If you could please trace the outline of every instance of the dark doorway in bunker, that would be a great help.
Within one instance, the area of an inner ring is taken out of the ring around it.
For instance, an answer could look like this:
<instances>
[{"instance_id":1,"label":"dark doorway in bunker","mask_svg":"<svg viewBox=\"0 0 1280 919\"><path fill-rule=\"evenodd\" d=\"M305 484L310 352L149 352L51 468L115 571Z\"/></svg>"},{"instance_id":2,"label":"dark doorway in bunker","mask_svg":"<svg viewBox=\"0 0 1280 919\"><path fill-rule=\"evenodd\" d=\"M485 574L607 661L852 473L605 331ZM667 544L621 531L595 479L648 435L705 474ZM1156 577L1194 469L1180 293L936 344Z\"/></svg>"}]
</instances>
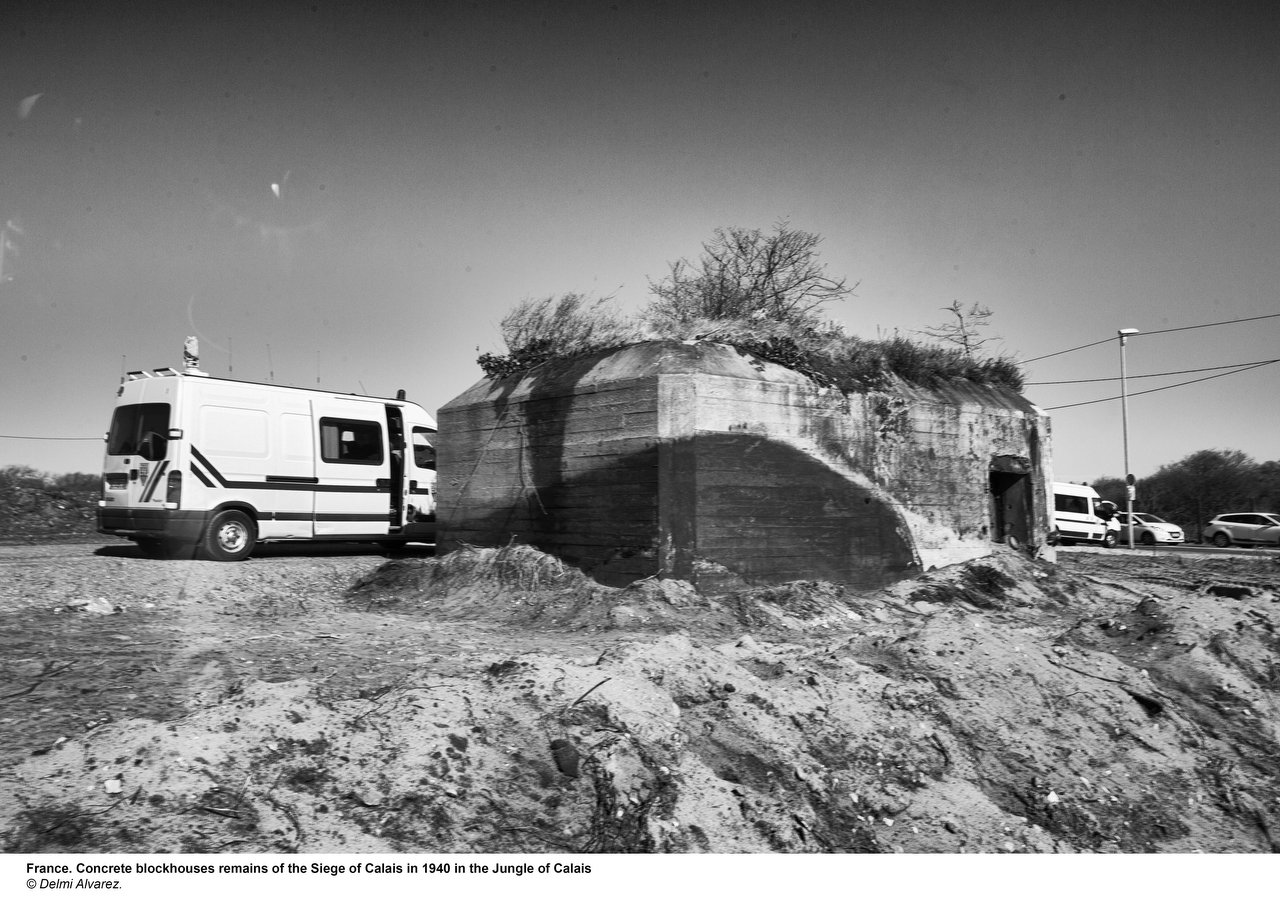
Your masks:
<instances>
[{"instance_id":1,"label":"dark doorway in bunker","mask_svg":"<svg viewBox=\"0 0 1280 919\"><path fill-rule=\"evenodd\" d=\"M1029 460L1021 456L995 456L990 465L989 479L992 502L992 527L991 532L993 541L1020 547L1028 545L1030 541L1032 516L1031 469Z\"/></svg>"}]
</instances>

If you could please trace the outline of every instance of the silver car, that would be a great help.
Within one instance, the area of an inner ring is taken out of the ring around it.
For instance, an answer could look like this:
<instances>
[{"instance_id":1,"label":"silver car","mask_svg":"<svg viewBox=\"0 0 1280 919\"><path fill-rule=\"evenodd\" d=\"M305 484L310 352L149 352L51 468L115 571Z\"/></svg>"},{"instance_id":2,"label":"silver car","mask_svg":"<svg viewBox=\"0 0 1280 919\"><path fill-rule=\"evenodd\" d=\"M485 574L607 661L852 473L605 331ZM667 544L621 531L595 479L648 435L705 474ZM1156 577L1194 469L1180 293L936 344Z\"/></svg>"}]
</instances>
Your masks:
<instances>
[{"instance_id":1,"label":"silver car","mask_svg":"<svg viewBox=\"0 0 1280 919\"><path fill-rule=\"evenodd\" d=\"M1226 547L1232 545L1246 545L1280 547L1280 514L1255 512L1221 514L1212 519L1203 531L1203 539L1219 547Z\"/></svg>"},{"instance_id":2,"label":"silver car","mask_svg":"<svg viewBox=\"0 0 1280 919\"><path fill-rule=\"evenodd\" d=\"M1183 529L1153 514L1142 512L1134 512L1133 541L1148 546L1158 544L1181 544L1185 540ZM1116 515L1121 527L1121 540L1126 543L1129 538L1129 521L1128 514L1122 511Z\"/></svg>"}]
</instances>

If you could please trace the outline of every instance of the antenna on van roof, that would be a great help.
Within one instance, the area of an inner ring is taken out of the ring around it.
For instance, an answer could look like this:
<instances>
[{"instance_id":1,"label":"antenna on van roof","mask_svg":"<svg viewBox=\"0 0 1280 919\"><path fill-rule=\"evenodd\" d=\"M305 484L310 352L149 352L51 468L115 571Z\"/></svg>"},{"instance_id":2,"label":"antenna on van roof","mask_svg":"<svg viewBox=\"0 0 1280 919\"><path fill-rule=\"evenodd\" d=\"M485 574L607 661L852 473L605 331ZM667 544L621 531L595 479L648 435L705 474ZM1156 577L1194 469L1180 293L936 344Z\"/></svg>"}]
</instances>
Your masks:
<instances>
[{"instance_id":1,"label":"antenna on van roof","mask_svg":"<svg viewBox=\"0 0 1280 919\"><path fill-rule=\"evenodd\" d=\"M270 344L266 343L266 348L268 360L269 373L268 382L274 382L274 372Z\"/></svg>"}]
</instances>

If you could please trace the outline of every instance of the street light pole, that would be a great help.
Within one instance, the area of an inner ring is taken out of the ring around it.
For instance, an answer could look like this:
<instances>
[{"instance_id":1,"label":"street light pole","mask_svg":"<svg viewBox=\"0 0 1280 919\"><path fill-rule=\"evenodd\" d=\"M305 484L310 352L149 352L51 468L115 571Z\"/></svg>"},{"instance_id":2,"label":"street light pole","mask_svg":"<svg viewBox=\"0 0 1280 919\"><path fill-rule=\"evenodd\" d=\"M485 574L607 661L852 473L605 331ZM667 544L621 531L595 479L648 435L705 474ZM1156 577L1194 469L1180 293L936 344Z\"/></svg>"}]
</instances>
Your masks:
<instances>
[{"instance_id":1,"label":"street light pole","mask_svg":"<svg viewBox=\"0 0 1280 919\"><path fill-rule=\"evenodd\" d=\"M1130 473L1128 426L1127 393L1126 341L1128 336L1141 333L1138 329L1129 328L1117 331L1120 346L1122 421L1123 459L1126 487L1126 519L1128 523L1128 546L1132 551L1134 544L1133 499L1134 495L1133 478Z\"/></svg>"}]
</instances>

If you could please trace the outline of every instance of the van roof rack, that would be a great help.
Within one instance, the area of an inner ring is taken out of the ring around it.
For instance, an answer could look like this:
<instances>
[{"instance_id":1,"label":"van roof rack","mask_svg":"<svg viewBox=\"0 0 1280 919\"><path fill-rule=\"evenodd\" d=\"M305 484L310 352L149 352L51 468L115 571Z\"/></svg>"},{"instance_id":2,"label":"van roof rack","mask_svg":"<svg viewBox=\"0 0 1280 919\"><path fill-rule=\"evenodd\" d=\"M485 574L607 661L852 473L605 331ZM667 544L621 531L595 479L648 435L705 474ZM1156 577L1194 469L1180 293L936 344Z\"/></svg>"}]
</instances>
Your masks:
<instances>
[{"instance_id":1,"label":"van roof rack","mask_svg":"<svg viewBox=\"0 0 1280 919\"><path fill-rule=\"evenodd\" d=\"M124 377L124 381L131 381L141 379L163 376L175 376L180 375L179 371L172 368L158 368L151 371L141 370L134 370L126 372Z\"/></svg>"}]
</instances>

